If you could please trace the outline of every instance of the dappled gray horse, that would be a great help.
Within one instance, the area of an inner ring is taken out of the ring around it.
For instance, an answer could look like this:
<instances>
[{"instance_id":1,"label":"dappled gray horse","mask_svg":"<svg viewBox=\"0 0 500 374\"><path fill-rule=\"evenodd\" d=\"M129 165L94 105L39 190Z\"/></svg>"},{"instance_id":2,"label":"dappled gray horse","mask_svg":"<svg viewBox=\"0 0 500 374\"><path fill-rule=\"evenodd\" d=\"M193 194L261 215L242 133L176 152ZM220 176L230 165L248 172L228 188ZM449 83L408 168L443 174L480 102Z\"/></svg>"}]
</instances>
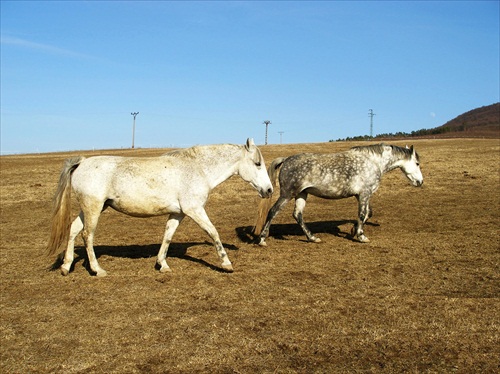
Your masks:
<instances>
[{"instance_id":1,"label":"dappled gray horse","mask_svg":"<svg viewBox=\"0 0 500 374\"><path fill-rule=\"evenodd\" d=\"M144 217L169 215L164 236L157 259L161 272L171 271L166 261L167 250L176 229L186 215L193 219L213 240L224 270L233 271L232 265L220 240L218 233L206 214L204 207L211 190L230 177L237 174L255 188L263 198L270 196L273 190L260 150L256 147L252 139L248 139L244 146L228 145L199 146L171 152L158 157L125 157L111 156L79 157L66 160L60 178L56 195L51 234L48 245L49 253L54 253L66 242L63 264L60 269L63 275L68 275L74 258L74 244L76 236L81 232L85 242L90 268L98 276L105 276L106 272L98 265L93 246L94 233L101 212L108 207L131 216ZM72 188L81 208L79 216L71 223L71 192Z\"/></svg>"},{"instance_id":2,"label":"dappled gray horse","mask_svg":"<svg viewBox=\"0 0 500 374\"><path fill-rule=\"evenodd\" d=\"M293 197L296 201L293 215L296 220L306 235L309 241L320 242L319 238L315 237L304 223L303 212L308 194L327 199L339 199L354 196L358 199L358 220L352 232L360 242L369 242L368 238L363 234L363 225L371 215L371 210L369 204L371 196L378 188L383 174L396 168L401 169L414 186L422 186L423 178L419 164L419 157L413 148L403 148L395 146L382 144L355 147L348 151L334 154L319 154L307 153L294 155L286 158L277 158L270 164L268 172L274 186L277 172L281 165L279 176L280 190L280 197L269 211L271 199L264 199L261 203L259 209L259 217L254 232L259 238L259 245L266 246L265 239L268 235L271 222L278 213Z\"/></svg>"}]
</instances>

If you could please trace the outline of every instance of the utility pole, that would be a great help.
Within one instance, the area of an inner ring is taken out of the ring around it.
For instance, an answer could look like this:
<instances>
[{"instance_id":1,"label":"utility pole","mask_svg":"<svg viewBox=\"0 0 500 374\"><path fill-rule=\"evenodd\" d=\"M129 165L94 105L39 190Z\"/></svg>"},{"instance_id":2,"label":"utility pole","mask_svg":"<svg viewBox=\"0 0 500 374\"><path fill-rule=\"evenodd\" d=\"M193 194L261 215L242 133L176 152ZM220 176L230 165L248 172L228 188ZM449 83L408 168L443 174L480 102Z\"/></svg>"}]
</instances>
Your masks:
<instances>
[{"instance_id":1,"label":"utility pole","mask_svg":"<svg viewBox=\"0 0 500 374\"><path fill-rule=\"evenodd\" d=\"M370 138L373 138L373 116L377 114L374 114L372 109L369 109L369 114L368 114L370 117Z\"/></svg>"},{"instance_id":2,"label":"utility pole","mask_svg":"<svg viewBox=\"0 0 500 374\"><path fill-rule=\"evenodd\" d=\"M136 116L140 113L138 112L132 112L131 114L133 117L133 125L132 142L132 149L134 149L135 133L135 128Z\"/></svg>"},{"instance_id":3,"label":"utility pole","mask_svg":"<svg viewBox=\"0 0 500 374\"><path fill-rule=\"evenodd\" d=\"M278 132L280 135L280 144L282 144L282 136L284 132L285 131L280 131Z\"/></svg>"},{"instance_id":4,"label":"utility pole","mask_svg":"<svg viewBox=\"0 0 500 374\"><path fill-rule=\"evenodd\" d=\"M268 125L272 123L270 122L272 121L266 120L262 123L266 125L265 140L265 145L269 144L268 143Z\"/></svg>"}]
</instances>

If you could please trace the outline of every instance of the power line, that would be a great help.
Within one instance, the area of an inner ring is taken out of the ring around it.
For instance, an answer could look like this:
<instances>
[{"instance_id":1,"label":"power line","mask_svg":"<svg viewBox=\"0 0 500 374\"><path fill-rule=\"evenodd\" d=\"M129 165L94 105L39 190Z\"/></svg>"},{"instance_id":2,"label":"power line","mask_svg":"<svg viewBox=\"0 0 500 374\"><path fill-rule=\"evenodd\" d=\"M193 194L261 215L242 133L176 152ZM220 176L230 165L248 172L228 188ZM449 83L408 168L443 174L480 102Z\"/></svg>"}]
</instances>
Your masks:
<instances>
[{"instance_id":1,"label":"power line","mask_svg":"<svg viewBox=\"0 0 500 374\"><path fill-rule=\"evenodd\" d=\"M370 137L373 138L373 116L377 115L375 114L374 114L372 109L369 109L369 114L368 114L370 117Z\"/></svg>"},{"instance_id":2,"label":"power line","mask_svg":"<svg viewBox=\"0 0 500 374\"><path fill-rule=\"evenodd\" d=\"M285 131L280 131L278 132L280 135L280 144L282 144L282 136L284 132Z\"/></svg>"},{"instance_id":3,"label":"power line","mask_svg":"<svg viewBox=\"0 0 500 374\"><path fill-rule=\"evenodd\" d=\"M133 117L133 125L132 142L132 149L134 149L135 132L135 128L136 116L140 113L138 112L132 112L131 114Z\"/></svg>"},{"instance_id":4,"label":"power line","mask_svg":"<svg viewBox=\"0 0 500 374\"><path fill-rule=\"evenodd\" d=\"M272 123L271 122L270 120L266 120L262 123L266 125L265 140L265 145L269 144L268 143L268 125Z\"/></svg>"}]
</instances>

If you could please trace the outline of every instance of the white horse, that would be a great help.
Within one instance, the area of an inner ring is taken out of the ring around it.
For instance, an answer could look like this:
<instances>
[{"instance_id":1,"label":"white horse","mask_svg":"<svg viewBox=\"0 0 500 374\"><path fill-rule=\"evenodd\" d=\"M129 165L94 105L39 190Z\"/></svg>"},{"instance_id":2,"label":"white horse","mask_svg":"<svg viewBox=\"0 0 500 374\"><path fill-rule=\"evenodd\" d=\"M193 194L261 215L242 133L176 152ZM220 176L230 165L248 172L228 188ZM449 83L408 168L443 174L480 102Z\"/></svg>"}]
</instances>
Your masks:
<instances>
[{"instance_id":1,"label":"white horse","mask_svg":"<svg viewBox=\"0 0 500 374\"><path fill-rule=\"evenodd\" d=\"M156 157L127 157L111 156L77 157L66 160L60 176L55 202L50 239L48 245L49 253L54 254L65 242L64 259L60 270L63 275L68 275L74 258L74 241L81 230L85 242L90 268L98 276L105 276L107 272L98 265L93 246L94 234L101 212L108 207L131 216L142 217L169 215L164 236L157 258L161 273L171 271L166 261L167 250L175 231L186 215L193 219L213 240L224 271L233 272L233 267L221 242L217 231L209 219L204 208L210 191L233 175L239 175L256 189L261 197L269 197L273 190L260 150L256 147L252 139L248 139L244 146L226 144L222 145L200 146L175 151ZM79 203L81 210L77 218L71 223L71 190L73 190Z\"/></svg>"}]
</instances>

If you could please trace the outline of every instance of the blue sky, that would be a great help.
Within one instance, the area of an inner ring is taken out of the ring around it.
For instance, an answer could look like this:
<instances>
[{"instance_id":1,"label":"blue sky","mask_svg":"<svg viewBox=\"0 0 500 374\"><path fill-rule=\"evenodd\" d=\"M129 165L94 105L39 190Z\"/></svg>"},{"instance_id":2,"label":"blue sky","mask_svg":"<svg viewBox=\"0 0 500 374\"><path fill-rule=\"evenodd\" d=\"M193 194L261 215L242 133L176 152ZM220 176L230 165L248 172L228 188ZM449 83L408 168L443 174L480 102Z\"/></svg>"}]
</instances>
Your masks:
<instances>
[{"instance_id":1,"label":"blue sky","mask_svg":"<svg viewBox=\"0 0 500 374\"><path fill-rule=\"evenodd\" d=\"M224 143L242 143L251 136L259 144L264 144L265 120L270 120L268 143L279 143L281 130L283 143L308 143L369 134L369 108L374 110L374 134L433 128L469 110L500 101L499 1L401 1L385 2L323 1L193 2L1 1L1 154L131 147L133 112L138 112L135 135L135 147L185 147L197 144Z\"/></svg>"}]
</instances>

